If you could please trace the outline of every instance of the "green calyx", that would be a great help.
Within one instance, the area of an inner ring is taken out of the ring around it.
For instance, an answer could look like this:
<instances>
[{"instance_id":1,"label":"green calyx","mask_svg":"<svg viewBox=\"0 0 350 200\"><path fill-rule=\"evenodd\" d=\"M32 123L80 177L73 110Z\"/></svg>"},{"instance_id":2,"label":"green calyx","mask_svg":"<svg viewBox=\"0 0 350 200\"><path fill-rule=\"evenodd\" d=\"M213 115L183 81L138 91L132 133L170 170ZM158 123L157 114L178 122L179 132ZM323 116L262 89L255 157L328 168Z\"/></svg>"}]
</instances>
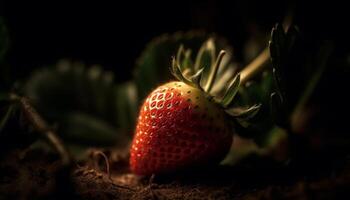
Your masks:
<instances>
[{"instance_id":1,"label":"green calyx","mask_svg":"<svg viewBox=\"0 0 350 200\"><path fill-rule=\"evenodd\" d=\"M182 44L179 48L176 57L172 57L172 64L170 70L173 75L179 80L191 86L199 89L205 93L208 99L212 100L223 108L227 114L239 119L250 119L256 115L261 105L256 105L246 108L230 108L237 93L240 88L241 82L240 72L234 75L231 70L227 70L228 66L227 62L223 62L226 52L227 51L221 50L217 56L214 39L210 38L201 46L195 59L195 62L192 61L190 49L185 49ZM233 79L232 77L228 84L219 80L228 73L232 73Z\"/></svg>"}]
</instances>

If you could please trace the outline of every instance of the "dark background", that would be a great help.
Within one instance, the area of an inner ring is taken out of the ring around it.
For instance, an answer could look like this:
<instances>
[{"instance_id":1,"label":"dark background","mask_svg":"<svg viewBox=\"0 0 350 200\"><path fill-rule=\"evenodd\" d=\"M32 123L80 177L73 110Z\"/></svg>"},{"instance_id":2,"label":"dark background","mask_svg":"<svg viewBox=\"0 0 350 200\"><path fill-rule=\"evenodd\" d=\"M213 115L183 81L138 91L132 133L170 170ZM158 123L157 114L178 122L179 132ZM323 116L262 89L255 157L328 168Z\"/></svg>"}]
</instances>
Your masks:
<instances>
[{"instance_id":1,"label":"dark background","mask_svg":"<svg viewBox=\"0 0 350 200\"><path fill-rule=\"evenodd\" d=\"M292 1L254 1L250 0L224 1L207 0L198 2L179 1L147 2L130 1L124 2L115 2L109 5L93 2L89 9L85 8L85 4L76 5L68 4L53 5L49 8L39 5L35 9L19 3L15 8L22 8L16 14L3 16L9 31L11 43L6 62L11 68L12 73L19 79L27 77L34 69L55 64L58 60L65 58L83 62L88 65L99 64L105 68L114 71L118 82L124 81L132 77L133 68L137 58L150 40L163 33L172 33L177 31L200 30L217 33L227 39L234 49L236 59L240 62L244 62L243 49L245 44L254 33L259 32L268 35L275 23L282 21L289 12L293 14L294 22L302 32L306 42L317 44L325 40L333 40L334 48L334 60L346 58L350 64L349 43L349 6L335 1L318 2ZM291 151L295 153L294 157L300 158L301 167L295 169L306 168L305 172L313 172L332 164L328 161L345 155L349 158L349 144L348 109L349 97L344 98L349 90L349 68L345 69L334 66L329 66L327 74L318 88L312 100L311 105L318 105L320 109L317 116L309 122L310 126L305 132L315 134L301 139L297 137L291 141L292 147ZM312 150L308 149L314 141L328 143L316 154L310 154ZM300 77L296 75L291 84L301 81ZM252 180L257 179L254 175ZM310 53L305 50L305 54ZM313 47L318 45L309 45Z\"/></svg>"},{"instance_id":2,"label":"dark background","mask_svg":"<svg viewBox=\"0 0 350 200\"><path fill-rule=\"evenodd\" d=\"M242 58L242 48L253 30L257 29L268 34L274 24L283 20L287 13L293 13L295 23L308 35L315 39L328 39L337 41L338 49L347 49L347 31L348 17L345 5L341 5L336 2L312 3L289 1L274 1L270 2L260 1L221 1L208 0L198 2L176 1L152 2L142 3L135 1L130 1L108 5L94 4L88 9L84 8L84 4L75 7L70 4L63 4L49 8L29 9L31 14L21 14L3 17L10 31L11 41L11 47L8 57L8 62L16 73L24 77L35 68L56 63L59 59L66 58L85 62L87 64L99 64L108 69L116 71L117 80L122 81L131 77L135 61L147 43L154 37L164 33L172 33L176 31L185 31L194 29L217 33L227 38L235 50L235 56L239 62Z\"/></svg>"},{"instance_id":3,"label":"dark background","mask_svg":"<svg viewBox=\"0 0 350 200\"><path fill-rule=\"evenodd\" d=\"M268 3L264 1L248 1L222 2L209 0L198 2L185 2L177 1L153 3L141 3L134 1L105 5L101 3L89 5L87 10L84 4L79 5L63 4L33 9L25 9L27 5L21 5L21 10L12 16L10 10L6 10L5 21L10 31L11 39L11 49L8 56L9 62L18 76L30 72L32 68L52 64L62 58L69 58L75 60L83 61L88 64L99 64L111 70L118 71L117 76L121 81L131 77L131 69L137 57L148 42L154 37L164 33L172 33L180 30L184 31L194 29L204 30L210 32L215 32L227 38L234 48L238 60L242 59L241 50L253 28L257 28L268 33L276 22L281 22L288 11L293 11L295 23L306 33L316 38L339 40L344 43L348 21L347 14L336 2L317 3L308 5L304 2L291 2L277 1Z\"/></svg>"}]
</instances>

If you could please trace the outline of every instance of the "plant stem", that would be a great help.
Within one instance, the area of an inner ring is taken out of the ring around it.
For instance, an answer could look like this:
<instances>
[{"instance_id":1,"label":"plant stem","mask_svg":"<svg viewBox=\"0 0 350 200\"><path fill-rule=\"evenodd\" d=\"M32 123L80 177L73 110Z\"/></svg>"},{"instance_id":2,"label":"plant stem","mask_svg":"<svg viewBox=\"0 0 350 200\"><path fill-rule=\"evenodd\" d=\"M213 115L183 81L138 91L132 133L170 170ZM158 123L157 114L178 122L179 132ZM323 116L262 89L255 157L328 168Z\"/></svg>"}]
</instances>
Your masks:
<instances>
[{"instance_id":1,"label":"plant stem","mask_svg":"<svg viewBox=\"0 0 350 200\"><path fill-rule=\"evenodd\" d=\"M240 81L241 85L242 85L252 78L264 69L264 67L266 67L270 57L269 52L269 48L267 47L249 64L240 72L241 79Z\"/></svg>"},{"instance_id":2,"label":"plant stem","mask_svg":"<svg viewBox=\"0 0 350 200\"><path fill-rule=\"evenodd\" d=\"M11 101L12 100L18 101L25 115L25 116L28 120L33 126L36 131L40 133L43 137L47 139L54 149L58 152L61 157L62 161L63 166L68 166L71 162L71 158L66 148L63 144L63 143L54 131L50 129L46 122L35 109L31 104L28 98L24 97L21 97L15 94L10 94Z\"/></svg>"}]
</instances>

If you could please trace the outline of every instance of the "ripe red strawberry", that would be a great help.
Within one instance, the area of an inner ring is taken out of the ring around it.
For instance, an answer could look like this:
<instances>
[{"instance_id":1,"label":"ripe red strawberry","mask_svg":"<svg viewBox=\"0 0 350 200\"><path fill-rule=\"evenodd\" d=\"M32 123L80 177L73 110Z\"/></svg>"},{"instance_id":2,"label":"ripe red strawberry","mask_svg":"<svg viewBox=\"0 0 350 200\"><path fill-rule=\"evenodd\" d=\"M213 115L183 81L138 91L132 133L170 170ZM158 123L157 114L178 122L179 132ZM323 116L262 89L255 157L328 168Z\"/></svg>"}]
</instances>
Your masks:
<instances>
[{"instance_id":1,"label":"ripe red strawberry","mask_svg":"<svg viewBox=\"0 0 350 200\"><path fill-rule=\"evenodd\" d=\"M202 91L193 87L180 82L171 82L159 87L151 93L144 103L139 114L138 124L136 128L136 134L132 145L130 162L132 171L138 174L146 174L159 173L177 169L191 164L195 162L202 163L211 160L217 161L223 157L230 147L232 138L231 131L225 118L224 113L217 105L207 100Z\"/></svg>"},{"instance_id":2,"label":"ripe red strawberry","mask_svg":"<svg viewBox=\"0 0 350 200\"><path fill-rule=\"evenodd\" d=\"M180 169L206 164L219 162L227 153L231 145L233 132L229 121L226 116L225 108L230 104L238 89L239 85L239 74L229 87L225 87L226 91L222 97L213 97L210 92L219 65L225 52L221 52L217 59L215 64L209 70L197 70L191 77L185 74L192 70L196 71L191 65L182 70L178 60L173 59L172 74L181 81L167 83L157 88L147 97L140 110L135 134L130 151L130 166L132 171L137 174L146 175L171 172ZM180 48L177 58L179 61L184 49ZM205 45L213 45L211 40Z\"/></svg>"}]
</instances>

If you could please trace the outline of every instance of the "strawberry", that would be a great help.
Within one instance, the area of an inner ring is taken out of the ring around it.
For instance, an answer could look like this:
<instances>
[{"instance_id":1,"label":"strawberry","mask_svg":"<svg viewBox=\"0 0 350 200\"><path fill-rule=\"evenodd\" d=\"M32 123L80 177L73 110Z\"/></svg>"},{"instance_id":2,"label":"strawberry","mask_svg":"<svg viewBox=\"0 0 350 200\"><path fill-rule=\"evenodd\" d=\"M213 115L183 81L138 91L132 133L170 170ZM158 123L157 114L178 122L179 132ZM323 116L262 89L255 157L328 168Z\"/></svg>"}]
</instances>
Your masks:
<instances>
[{"instance_id":1,"label":"strawberry","mask_svg":"<svg viewBox=\"0 0 350 200\"><path fill-rule=\"evenodd\" d=\"M225 52L221 51L215 62L206 69L205 68L197 70L195 68L198 64L191 65L188 54L180 47L176 58L173 59L171 72L181 81L173 81L160 86L150 93L141 107L137 123L135 135L131 145L130 156L130 166L132 171L137 174L146 175L165 173L196 166L217 163L225 156L230 148L232 141L233 129L226 113L236 116L256 113L257 106L241 112L239 114L231 112L227 108L231 103L239 87L240 81L240 77L238 74L228 87L223 87L225 91L224 95L214 95L211 92L217 71ZM213 42L210 40L202 46L199 56L203 56L207 49L213 54ZM181 55L185 55L185 59L181 60ZM179 64L184 62L186 66ZM202 59L198 58L198 62Z\"/></svg>"}]
</instances>

